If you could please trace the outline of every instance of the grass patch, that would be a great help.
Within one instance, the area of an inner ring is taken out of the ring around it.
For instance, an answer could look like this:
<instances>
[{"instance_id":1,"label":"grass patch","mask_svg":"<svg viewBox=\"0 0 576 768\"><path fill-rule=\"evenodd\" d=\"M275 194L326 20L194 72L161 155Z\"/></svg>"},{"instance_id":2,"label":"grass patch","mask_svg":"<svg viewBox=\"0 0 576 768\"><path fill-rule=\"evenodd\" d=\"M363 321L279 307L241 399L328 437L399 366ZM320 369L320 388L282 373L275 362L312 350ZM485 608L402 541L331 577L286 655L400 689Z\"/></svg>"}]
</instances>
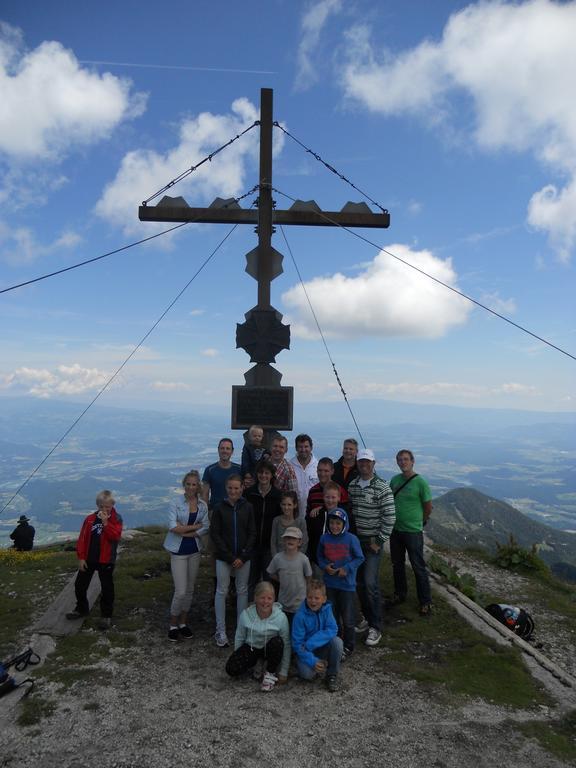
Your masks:
<instances>
[{"instance_id":1,"label":"grass patch","mask_svg":"<svg viewBox=\"0 0 576 768\"><path fill-rule=\"evenodd\" d=\"M0 625L0 659L7 660L18 653L18 640L20 632L30 624L35 614L47 608L75 570L77 561L75 553L63 551L63 545L59 544L29 552L18 552L12 549L0 550L0 569L2 573L3 588L0 594L0 614L2 618Z\"/></svg>"},{"instance_id":2,"label":"grass patch","mask_svg":"<svg viewBox=\"0 0 576 768\"><path fill-rule=\"evenodd\" d=\"M442 686L450 693L482 698L492 703L521 708L529 708L539 704L551 704L551 700L541 687L535 682L523 663L520 652L515 649L498 645L468 625L447 603L436 597L433 614L428 620L417 616L417 605L406 604L389 612L390 624L385 627L384 642L390 652L383 661L384 666L398 674L426 685Z\"/></svg>"},{"instance_id":3,"label":"grass patch","mask_svg":"<svg viewBox=\"0 0 576 768\"><path fill-rule=\"evenodd\" d=\"M56 708L55 702L43 698L42 696L32 694L20 701L20 711L16 722L23 727L27 727L37 725L46 718L51 716Z\"/></svg>"},{"instance_id":4,"label":"grass patch","mask_svg":"<svg viewBox=\"0 0 576 768\"><path fill-rule=\"evenodd\" d=\"M519 727L526 737L537 739L541 746L557 758L567 762L576 763L576 711L572 711L562 718L551 722L538 722L523 723Z\"/></svg>"}]
</instances>

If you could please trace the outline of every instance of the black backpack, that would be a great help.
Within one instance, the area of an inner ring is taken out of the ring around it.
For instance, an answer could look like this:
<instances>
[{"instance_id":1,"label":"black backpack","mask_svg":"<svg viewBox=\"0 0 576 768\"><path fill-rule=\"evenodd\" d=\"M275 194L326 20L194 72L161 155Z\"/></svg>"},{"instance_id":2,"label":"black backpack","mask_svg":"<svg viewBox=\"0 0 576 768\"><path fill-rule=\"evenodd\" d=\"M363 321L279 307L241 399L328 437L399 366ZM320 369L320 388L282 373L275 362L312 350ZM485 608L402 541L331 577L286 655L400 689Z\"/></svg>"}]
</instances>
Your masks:
<instances>
[{"instance_id":1,"label":"black backpack","mask_svg":"<svg viewBox=\"0 0 576 768\"><path fill-rule=\"evenodd\" d=\"M13 666L18 671L23 671L28 665L35 665L40 662L40 658L30 647L26 651L4 663L0 662L0 698L15 689L25 684L29 684L29 687L24 695L28 695L34 686L34 681L30 678L17 682L8 672L9 667Z\"/></svg>"},{"instance_id":2,"label":"black backpack","mask_svg":"<svg viewBox=\"0 0 576 768\"><path fill-rule=\"evenodd\" d=\"M484 608L490 615L524 640L529 640L532 636L535 627L533 619L527 611L518 607L502 604L490 604Z\"/></svg>"}]
</instances>

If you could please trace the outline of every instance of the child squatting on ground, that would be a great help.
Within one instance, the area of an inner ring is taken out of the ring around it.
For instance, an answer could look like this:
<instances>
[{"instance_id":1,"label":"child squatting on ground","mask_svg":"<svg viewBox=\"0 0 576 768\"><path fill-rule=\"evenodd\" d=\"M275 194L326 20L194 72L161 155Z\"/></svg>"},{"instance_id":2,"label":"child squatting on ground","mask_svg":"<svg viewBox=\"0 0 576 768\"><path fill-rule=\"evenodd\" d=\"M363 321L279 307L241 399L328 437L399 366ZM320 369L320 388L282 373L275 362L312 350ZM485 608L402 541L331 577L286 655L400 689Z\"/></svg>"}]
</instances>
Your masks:
<instances>
[{"instance_id":1,"label":"child squatting on ground","mask_svg":"<svg viewBox=\"0 0 576 768\"><path fill-rule=\"evenodd\" d=\"M270 692L277 682L286 682L291 654L290 637L288 621L279 604L275 602L275 587L269 582L260 582L255 589L255 602L243 611L239 619L234 642L234 651L226 663L226 672L234 678L253 669L254 678L261 679L261 691Z\"/></svg>"},{"instance_id":2,"label":"child squatting on ground","mask_svg":"<svg viewBox=\"0 0 576 768\"><path fill-rule=\"evenodd\" d=\"M348 518L346 512L340 507L327 512L327 532L323 534L318 545L317 560L319 566L323 571L328 596L337 622L340 626L344 644L344 656L349 657L354 650L355 636L356 592L356 573L364 558L361 545L357 537L348 531Z\"/></svg>"},{"instance_id":3,"label":"child squatting on ground","mask_svg":"<svg viewBox=\"0 0 576 768\"><path fill-rule=\"evenodd\" d=\"M307 588L306 598L295 615L292 628L292 646L296 655L298 674L303 680L312 680L318 676L324 676L328 690L334 693L338 688L338 676L343 650L343 641L337 636L338 628L330 605L327 601L326 588L322 581L311 579Z\"/></svg>"}]
</instances>

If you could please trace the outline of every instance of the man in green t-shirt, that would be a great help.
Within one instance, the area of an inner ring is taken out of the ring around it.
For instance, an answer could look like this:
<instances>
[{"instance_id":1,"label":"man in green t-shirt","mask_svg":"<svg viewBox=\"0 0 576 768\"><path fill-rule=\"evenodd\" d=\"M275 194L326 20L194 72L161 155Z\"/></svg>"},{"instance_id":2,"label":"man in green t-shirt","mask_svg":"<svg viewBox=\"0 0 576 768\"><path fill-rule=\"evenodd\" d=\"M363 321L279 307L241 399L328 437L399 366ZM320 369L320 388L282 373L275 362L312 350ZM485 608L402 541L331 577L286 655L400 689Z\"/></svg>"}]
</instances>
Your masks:
<instances>
[{"instance_id":1,"label":"man in green t-shirt","mask_svg":"<svg viewBox=\"0 0 576 768\"><path fill-rule=\"evenodd\" d=\"M427 481L414 471L414 456L411 451L404 449L398 452L396 459L401 472L390 480L390 486L393 491L396 511L396 522L390 538L390 549L393 571L395 593L391 604L397 605L405 601L408 587L405 566L405 559L407 553L414 573L421 615L426 616L431 613L431 595L430 584L423 553L423 529L432 511L431 492Z\"/></svg>"}]
</instances>

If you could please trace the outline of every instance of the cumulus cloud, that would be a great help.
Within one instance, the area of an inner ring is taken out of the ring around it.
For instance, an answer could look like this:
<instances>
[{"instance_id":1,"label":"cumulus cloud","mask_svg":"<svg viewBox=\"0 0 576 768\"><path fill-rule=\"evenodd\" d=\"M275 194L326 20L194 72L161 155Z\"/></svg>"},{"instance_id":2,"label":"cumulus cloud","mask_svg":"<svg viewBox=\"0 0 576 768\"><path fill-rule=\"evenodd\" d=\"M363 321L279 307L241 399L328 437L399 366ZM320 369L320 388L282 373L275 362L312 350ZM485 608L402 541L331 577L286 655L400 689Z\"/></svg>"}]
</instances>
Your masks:
<instances>
[{"instance_id":1,"label":"cumulus cloud","mask_svg":"<svg viewBox=\"0 0 576 768\"><path fill-rule=\"evenodd\" d=\"M345 94L373 111L388 115L407 113L415 114L432 123L450 125L452 115L468 115L472 122L469 129L477 145L486 150L506 149L531 152L538 160L562 175L563 188L549 185L533 195L529 205L528 220L535 227L547 232L561 259L566 260L576 241L576 102L573 98L573 80L576 69L576 4L534 0L518 4L495 0L470 5L450 17L439 42L426 41L411 49L395 54L385 49L376 50L367 27L356 27L348 34L348 59L341 74Z\"/></svg>"},{"instance_id":2,"label":"cumulus cloud","mask_svg":"<svg viewBox=\"0 0 576 768\"><path fill-rule=\"evenodd\" d=\"M25 50L22 32L6 23L0 23L0 152L17 159L54 159L73 145L89 144L107 137L121 121L140 115L145 109L145 95L132 93L130 81L107 73L99 74L81 66L73 53L55 41L45 41L32 51Z\"/></svg>"},{"instance_id":3,"label":"cumulus cloud","mask_svg":"<svg viewBox=\"0 0 576 768\"><path fill-rule=\"evenodd\" d=\"M115 179L107 186L95 209L97 214L116 225L123 228L126 233L142 232L142 227L137 218L137 210L142 201L259 119L259 111L247 98L239 98L232 103L230 114L218 115L205 112L183 121L179 130L178 144L163 154L152 150L136 149L125 155ZM247 191L246 173L248 163L257 161L259 132L255 128L181 182L168 193L172 196L183 196L190 205L201 205L217 196L225 198L238 195ZM284 139L276 132L275 151L279 151ZM150 203L158 204L160 197Z\"/></svg>"},{"instance_id":4,"label":"cumulus cloud","mask_svg":"<svg viewBox=\"0 0 576 768\"><path fill-rule=\"evenodd\" d=\"M94 368L87 368L75 363L71 365L61 365L52 370L21 367L9 374L5 374L0 377L1 386L6 389L11 388L25 391L30 395L43 399L47 399L53 396L65 396L76 395L100 389L110 378L110 372L105 371Z\"/></svg>"},{"instance_id":5,"label":"cumulus cloud","mask_svg":"<svg viewBox=\"0 0 576 768\"><path fill-rule=\"evenodd\" d=\"M338 273L331 276L315 278L306 284L306 290L324 334L335 337L377 336L386 337L417 337L432 338L442 336L455 326L464 324L472 307L467 301L403 264L382 250L363 272L351 277ZM405 245L398 244L389 246L389 251L450 286L456 287L457 278L449 259L439 259L428 250L414 251ZM311 338L316 337L316 328L302 287L298 284L283 294L282 299L291 312L292 332L296 335Z\"/></svg>"},{"instance_id":6,"label":"cumulus cloud","mask_svg":"<svg viewBox=\"0 0 576 768\"><path fill-rule=\"evenodd\" d=\"M314 55L319 43L321 34L330 16L339 13L342 7L342 0L313 0L309 5L301 20L301 38L297 54L297 71L295 85L297 89L304 90L312 86L318 79L317 67L314 61Z\"/></svg>"},{"instance_id":7,"label":"cumulus cloud","mask_svg":"<svg viewBox=\"0 0 576 768\"><path fill-rule=\"evenodd\" d=\"M80 243L82 238L77 233L70 231L65 231L51 243L45 244L40 243L31 229L26 227L11 226L0 220L0 259L11 265L20 265L30 263L42 257L64 249L73 249Z\"/></svg>"}]
</instances>

